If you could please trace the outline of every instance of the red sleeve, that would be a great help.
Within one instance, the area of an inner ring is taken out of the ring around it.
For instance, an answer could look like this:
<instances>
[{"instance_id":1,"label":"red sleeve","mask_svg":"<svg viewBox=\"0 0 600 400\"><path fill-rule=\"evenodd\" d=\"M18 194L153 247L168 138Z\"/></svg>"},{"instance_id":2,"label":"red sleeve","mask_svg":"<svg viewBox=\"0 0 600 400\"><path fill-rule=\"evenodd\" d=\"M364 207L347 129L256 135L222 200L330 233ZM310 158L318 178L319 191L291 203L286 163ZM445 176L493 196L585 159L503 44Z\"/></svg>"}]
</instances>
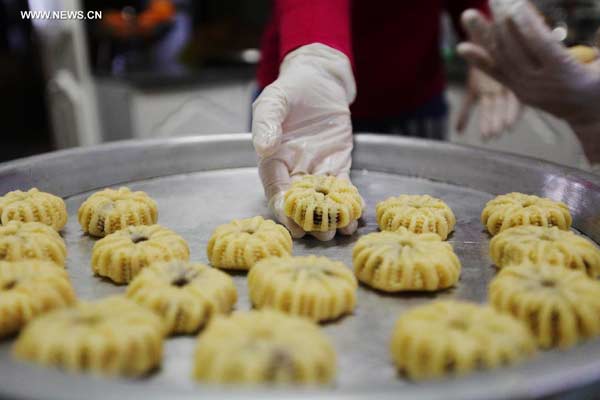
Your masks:
<instances>
[{"instance_id":1,"label":"red sleeve","mask_svg":"<svg viewBox=\"0 0 600 400\"><path fill-rule=\"evenodd\" d=\"M352 60L350 25L350 7L349 0L275 0L275 12L278 18L280 39L280 61L291 51L301 46L313 43L321 43L341 51Z\"/></svg>"},{"instance_id":2,"label":"red sleeve","mask_svg":"<svg viewBox=\"0 0 600 400\"><path fill-rule=\"evenodd\" d=\"M451 17L453 24L461 39L465 39L466 35L462 27L461 16L464 11L468 9L476 9L480 11L489 18L491 18L491 13L488 0L446 0L446 7Z\"/></svg>"}]
</instances>

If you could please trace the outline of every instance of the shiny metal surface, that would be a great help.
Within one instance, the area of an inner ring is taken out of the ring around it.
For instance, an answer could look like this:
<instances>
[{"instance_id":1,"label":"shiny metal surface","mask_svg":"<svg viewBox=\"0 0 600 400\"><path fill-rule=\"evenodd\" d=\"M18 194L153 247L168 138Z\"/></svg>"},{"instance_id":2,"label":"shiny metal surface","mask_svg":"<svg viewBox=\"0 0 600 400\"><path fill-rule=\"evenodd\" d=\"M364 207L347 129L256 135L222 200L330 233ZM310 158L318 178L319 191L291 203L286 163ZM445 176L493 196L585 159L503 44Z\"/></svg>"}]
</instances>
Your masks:
<instances>
[{"instance_id":1,"label":"shiny metal surface","mask_svg":"<svg viewBox=\"0 0 600 400\"><path fill-rule=\"evenodd\" d=\"M576 388L600 379L600 341L593 341L566 352L546 352L529 362L513 368L473 374L467 378L420 384L409 383L397 375L389 359L388 343L394 321L406 308L437 298L456 298L485 302L487 284L495 272L487 255L488 237L478 219L484 204L496 194L519 191L542 195L566 202L572 211L576 228L596 240L600 239L600 178L579 171L529 159L446 144L372 135L357 136L352 179L368 203L359 233L351 237L339 237L328 244L305 238L294 243L295 255L318 254L341 260L351 267L351 248L359 236L377 230L374 213L376 202L400 193L429 194L444 199L457 215L457 227L450 239L463 265L462 277L456 288L433 295L414 294L386 295L361 287L358 292L358 305L353 315L322 327L337 347L339 364L337 381L332 388L304 391L291 388L246 390L208 387L194 383L190 377L195 338L180 337L167 340L162 370L144 379L129 381L72 376L15 362L10 357L11 340L0 342L0 397L15 398L168 398L173 399L203 396L275 397L321 397L326 394L347 398L364 396L415 399L533 397ZM117 286L93 276L89 263L94 240L82 234L76 219L77 208L90 192L102 187L126 184L133 189L147 191L159 204L159 222L185 236L190 245L193 259L207 263L205 247L213 228L232 219L268 214L257 175L249 135L239 134L157 141L117 143L94 148L65 151L0 165L0 193L35 186L66 198L70 219L63 233L69 249L67 269L81 298L92 299L124 291L124 286ZM249 309L245 275L237 273L234 277L239 293L238 310Z\"/></svg>"}]
</instances>

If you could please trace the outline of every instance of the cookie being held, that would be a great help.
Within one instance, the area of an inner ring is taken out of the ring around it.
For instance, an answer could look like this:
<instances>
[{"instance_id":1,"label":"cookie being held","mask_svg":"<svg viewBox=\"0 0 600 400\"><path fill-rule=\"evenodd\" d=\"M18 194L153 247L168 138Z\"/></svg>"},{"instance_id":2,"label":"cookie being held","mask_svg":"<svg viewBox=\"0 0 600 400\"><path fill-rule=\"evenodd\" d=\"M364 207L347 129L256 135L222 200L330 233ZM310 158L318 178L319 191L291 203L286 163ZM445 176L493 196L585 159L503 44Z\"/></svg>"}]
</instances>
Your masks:
<instances>
[{"instance_id":1,"label":"cookie being held","mask_svg":"<svg viewBox=\"0 0 600 400\"><path fill-rule=\"evenodd\" d=\"M333 176L321 175L306 175L294 182L284 197L284 208L285 214L301 227L305 231L324 232L346 227L353 221L357 220L361 217L363 208L363 201L356 187L347 180Z\"/></svg>"}]
</instances>

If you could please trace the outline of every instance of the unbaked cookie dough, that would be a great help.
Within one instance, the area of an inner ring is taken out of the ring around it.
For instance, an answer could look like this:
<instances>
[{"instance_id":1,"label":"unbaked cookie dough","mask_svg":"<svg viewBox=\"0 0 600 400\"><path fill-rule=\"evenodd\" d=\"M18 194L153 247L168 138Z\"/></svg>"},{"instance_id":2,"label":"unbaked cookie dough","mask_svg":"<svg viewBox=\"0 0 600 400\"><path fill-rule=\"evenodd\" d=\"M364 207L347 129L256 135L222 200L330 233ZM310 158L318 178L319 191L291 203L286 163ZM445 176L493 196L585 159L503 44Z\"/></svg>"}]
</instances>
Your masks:
<instances>
[{"instance_id":1,"label":"unbaked cookie dough","mask_svg":"<svg viewBox=\"0 0 600 400\"><path fill-rule=\"evenodd\" d=\"M520 226L505 230L493 237L490 243L490 255L495 265L501 268L507 266L531 263L537 265L543 264L560 266L584 272L593 279L600 277L600 249L590 240L573 232L559 229L556 227Z\"/></svg>"},{"instance_id":2,"label":"unbaked cookie dough","mask_svg":"<svg viewBox=\"0 0 600 400\"><path fill-rule=\"evenodd\" d=\"M132 301L119 296L114 296L94 302L81 302L74 307L54 311L32 321L21 333L14 345L14 354L18 359L52 367L57 367L71 373L80 372L87 372L98 375L134 377L144 375L160 365L162 357L162 347L165 328L159 316Z\"/></svg>"},{"instance_id":3,"label":"unbaked cookie dough","mask_svg":"<svg viewBox=\"0 0 600 400\"><path fill-rule=\"evenodd\" d=\"M115 283L121 284L129 282L144 268L156 261L182 260L187 261L189 257L189 249L185 240L173 231L159 225L142 226L130 226L111 234L96 242L92 252L92 269L97 275L111 279Z\"/></svg>"},{"instance_id":4,"label":"unbaked cookie dough","mask_svg":"<svg viewBox=\"0 0 600 400\"><path fill-rule=\"evenodd\" d=\"M193 374L196 380L209 383L268 384L301 384L308 385L327 384L334 379L336 371L336 357L334 349L327 336L320 331L317 325L303 318L291 316L272 310L238 312L229 317L215 317L198 339Z\"/></svg>"},{"instance_id":5,"label":"unbaked cookie dough","mask_svg":"<svg viewBox=\"0 0 600 400\"><path fill-rule=\"evenodd\" d=\"M496 309L514 316L528 325L540 347L547 348L556 346L564 349L574 345L579 341L600 335L600 283L587 277L583 272L550 266L521 265L504 268L492 281L489 288L489 301Z\"/></svg>"},{"instance_id":6,"label":"unbaked cookie dough","mask_svg":"<svg viewBox=\"0 0 600 400\"><path fill-rule=\"evenodd\" d=\"M28 222L24 223L17 221L11 221L4 225L0 225L0 261L46 260L51 261L64 268L67 252L65 243L56 230L49 226L38 222Z\"/></svg>"},{"instance_id":7,"label":"unbaked cookie dough","mask_svg":"<svg viewBox=\"0 0 600 400\"><path fill-rule=\"evenodd\" d=\"M65 203L61 198L49 193L39 191L37 188L33 188L26 192L18 190L7 193L0 197L0 225L6 225L10 221L33 222L39 222L49 226L58 231L64 227L67 221L67 212Z\"/></svg>"},{"instance_id":8,"label":"unbaked cookie dough","mask_svg":"<svg viewBox=\"0 0 600 400\"><path fill-rule=\"evenodd\" d=\"M568 207L563 203L536 196L513 192L508 194L498 196L487 203L481 215L481 221L486 227L489 233L493 235L515 226L530 225L549 227L555 226L563 230L567 230L571 227L572 219Z\"/></svg>"},{"instance_id":9,"label":"unbaked cookie dough","mask_svg":"<svg viewBox=\"0 0 600 400\"><path fill-rule=\"evenodd\" d=\"M346 227L351 222L360 218L362 214L363 201L356 187L351 184L348 180L326 175L307 175L294 182L289 190L284 194L284 213L307 232L311 231L324 232Z\"/></svg>"},{"instance_id":10,"label":"unbaked cookie dough","mask_svg":"<svg viewBox=\"0 0 600 400\"><path fill-rule=\"evenodd\" d=\"M174 334L188 334L196 332L208 322L214 315L229 313L237 299L237 292L231 277L225 273L218 270L199 263L190 263L182 261L170 261L153 263L142 271L128 286L126 296L137 303L161 315L165 322L169 333Z\"/></svg>"},{"instance_id":11,"label":"unbaked cookie dough","mask_svg":"<svg viewBox=\"0 0 600 400\"><path fill-rule=\"evenodd\" d=\"M73 304L76 300L74 291L65 270L50 261L28 260L10 262L0 261L0 338L16 333L31 320L46 312Z\"/></svg>"},{"instance_id":12,"label":"unbaked cookie dough","mask_svg":"<svg viewBox=\"0 0 600 400\"><path fill-rule=\"evenodd\" d=\"M325 257L309 256L302 257L284 257L280 258L272 257L258 262L250 271L248 275L248 283L250 299L256 308L271 307L290 314L303 316L316 321L332 320L353 311L356 301L357 281L351 270L341 262L331 260Z\"/></svg>"},{"instance_id":13,"label":"unbaked cookie dough","mask_svg":"<svg viewBox=\"0 0 600 400\"><path fill-rule=\"evenodd\" d=\"M509 315L503 314L488 306L455 301L436 301L410 310L403 314L396 323L391 342L391 351L394 362L399 370L413 380L420 380L463 375L478 369L491 369L519 362L534 354L536 350L535 341L525 325Z\"/></svg>"},{"instance_id":14,"label":"unbaked cookie dough","mask_svg":"<svg viewBox=\"0 0 600 400\"><path fill-rule=\"evenodd\" d=\"M122 187L117 190L111 189L106 189L92 194L80 207L78 213L78 220L84 232L97 237L103 237L128 226L149 225L156 224L158 217L157 203L144 192L140 191L132 192L128 187Z\"/></svg>"},{"instance_id":15,"label":"unbaked cookie dough","mask_svg":"<svg viewBox=\"0 0 600 400\"><path fill-rule=\"evenodd\" d=\"M212 266L225 269L249 270L258 260L272 256L290 256L292 251L292 239L287 229L271 220L266 220L258 216L251 218L233 221L216 228L209 240L207 248L208 257Z\"/></svg>"},{"instance_id":16,"label":"unbaked cookie dough","mask_svg":"<svg viewBox=\"0 0 600 400\"><path fill-rule=\"evenodd\" d=\"M353 263L355 273L359 281L377 289L388 292L411 291L434 291L451 287L458 281L461 270L461 264L451 245L442 241L437 234L415 234L404 228L396 232L376 232L361 237L353 248Z\"/></svg>"},{"instance_id":17,"label":"unbaked cookie dough","mask_svg":"<svg viewBox=\"0 0 600 400\"><path fill-rule=\"evenodd\" d=\"M456 221L454 214L448 205L441 200L427 195L401 195L397 197L391 197L377 204L376 209L376 217L378 225L382 231L396 231L402 228L405 228L415 233L434 233L440 236L442 240L446 240L449 234L453 231Z\"/></svg>"}]
</instances>

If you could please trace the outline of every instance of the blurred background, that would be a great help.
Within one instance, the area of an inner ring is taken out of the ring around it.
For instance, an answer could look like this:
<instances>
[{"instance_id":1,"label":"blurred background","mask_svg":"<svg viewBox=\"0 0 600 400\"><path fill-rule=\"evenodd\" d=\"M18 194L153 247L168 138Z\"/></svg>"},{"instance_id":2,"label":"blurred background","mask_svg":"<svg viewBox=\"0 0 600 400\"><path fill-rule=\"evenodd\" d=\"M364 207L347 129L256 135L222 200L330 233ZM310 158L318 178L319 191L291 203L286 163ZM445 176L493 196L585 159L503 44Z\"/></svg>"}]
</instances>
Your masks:
<instances>
[{"instance_id":1,"label":"blurred background","mask_svg":"<svg viewBox=\"0 0 600 400\"><path fill-rule=\"evenodd\" d=\"M191 135L249 131L251 103L256 87L254 79L256 66L260 58L259 44L262 31L269 16L271 4L270 0L208 0L86 1L64 0L44 1L0 0L0 115L4 126L0 151L0 161L71 147L127 139L164 138ZM472 119L466 133L459 135L452 130L450 138L455 142L529 155L576 167L589 168L578 140L565 123L537 110L526 109L518 125L499 137L484 141L479 134L477 116ZM535 2L546 17L555 34L568 45L589 43L596 40L600 23L600 0L543 0ZM454 54L457 38L447 18L442 22L444 37L440 45L450 81L449 100L452 112L451 120L456 117L464 90L466 64ZM22 18L21 11L62 10L102 11L102 19L69 19L59 20Z\"/></svg>"}]
</instances>

